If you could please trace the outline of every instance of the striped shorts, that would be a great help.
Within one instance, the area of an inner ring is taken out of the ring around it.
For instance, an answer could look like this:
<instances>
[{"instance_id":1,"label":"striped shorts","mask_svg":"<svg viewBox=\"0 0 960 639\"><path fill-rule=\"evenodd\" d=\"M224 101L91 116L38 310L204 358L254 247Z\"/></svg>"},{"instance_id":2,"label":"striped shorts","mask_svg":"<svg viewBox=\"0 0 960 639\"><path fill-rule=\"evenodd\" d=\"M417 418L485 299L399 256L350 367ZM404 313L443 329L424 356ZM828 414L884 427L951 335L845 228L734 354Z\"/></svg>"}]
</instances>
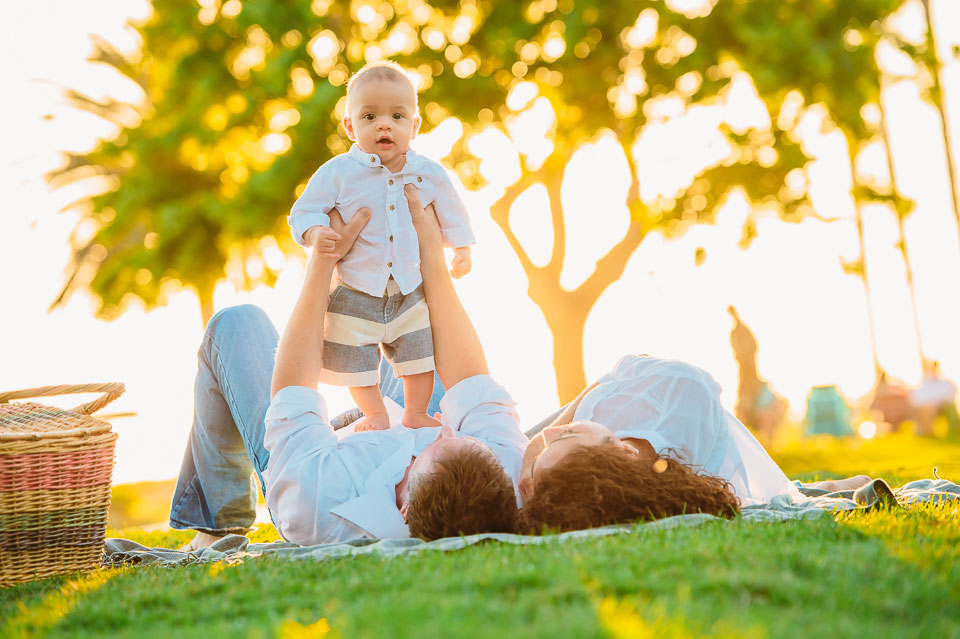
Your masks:
<instances>
[{"instance_id":1,"label":"striped shorts","mask_svg":"<svg viewBox=\"0 0 960 639\"><path fill-rule=\"evenodd\" d=\"M379 383L380 349L392 365L397 377L433 371L435 367L433 352L433 343L428 310L421 285L408 295L403 295L395 281L391 277L383 297L375 297L339 283L330 296L324 324L323 366L320 381L327 384L354 387L373 386Z\"/></svg>"}]
</instances>

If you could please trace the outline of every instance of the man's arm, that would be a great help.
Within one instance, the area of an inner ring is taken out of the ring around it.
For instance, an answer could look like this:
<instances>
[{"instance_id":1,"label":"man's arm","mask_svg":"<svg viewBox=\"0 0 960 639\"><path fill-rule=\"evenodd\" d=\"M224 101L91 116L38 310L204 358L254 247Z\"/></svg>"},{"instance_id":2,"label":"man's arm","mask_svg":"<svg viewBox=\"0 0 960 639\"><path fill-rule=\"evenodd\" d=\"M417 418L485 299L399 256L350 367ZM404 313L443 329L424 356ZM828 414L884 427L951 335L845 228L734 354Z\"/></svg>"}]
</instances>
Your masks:
<instances>
[{"instance_id":1,"label":"man's arm","mask_svg":"<svg viewBox=\"0 0 960 639\"><path fill-rule=\"evenodd\" d=\"M282 388L290 386L316 387L322 367L323 324L328 302L330 284L334 268L338 259L349 250L360 231L369 219L370 212L365 209L358 212L347 225L343 225L336 213L331 211L331 226L336 232L327 238L335 241L333 252L325 253L317 246L310 256L302 288L292 314L279 343L271 388L271 398Z\"/></svg>"},{"instance_id":2,"label":"man's arm","mask_svg":"<svg viewBox=\"0 0 960 639\"><path fill-rule=\"evenodd\" d=\"M572 422L576 411L585 396L599 384L599 382L594 382L587 387L571 402L559 409L539 423L527 430L525 434L531 438L537 435L543 430L548 427L562 426Z\"/></svg>"},{"instance_id":3,"label":"man's arm","mask_svg":"<svg viewBox=\"0 0 960 639\"><path fill-rule=\"evenodd\" d=\"M420 246L421 270L425 295L428 305L434 344L434 356L437 372L444 387L449 389L466 378L489 373L483 350L473 325L460 302L445 264L441 229L433 210L424 210L416 187L411 184L404 187L414 226L417 232Z\"/></svg>"}]
</instances>

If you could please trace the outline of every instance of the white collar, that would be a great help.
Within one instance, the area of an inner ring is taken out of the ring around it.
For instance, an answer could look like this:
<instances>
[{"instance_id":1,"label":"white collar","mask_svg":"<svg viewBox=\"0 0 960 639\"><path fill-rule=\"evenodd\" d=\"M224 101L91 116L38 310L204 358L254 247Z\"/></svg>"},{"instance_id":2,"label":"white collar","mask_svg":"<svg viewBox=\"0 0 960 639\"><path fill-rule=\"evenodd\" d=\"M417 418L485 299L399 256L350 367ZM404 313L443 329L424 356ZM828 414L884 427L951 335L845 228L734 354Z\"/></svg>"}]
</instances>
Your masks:
<instances>
[{"instance_id":1,"label":"white collar","mask_svg":"<svg viewBox=\"0 0 960 639\"><path fill-rule=\"evenodd\" d=\"M396 486L401 480L413 457L419 455L426 446L436 438L438 428L432 427L411 430L401 427L396 427L386 431L401 439L400 444L394 452L371 473L364 483L363 492L355 498L334 508L330 512L347 520L363 529L378 539L403 538L409 537L409 530L401 515L396 503Z\"/></svg>"},{"instance_id":2,"label":"white collar","mask_svg":"<svg viewBox=\"0 0 960 639\"><path fill-rule=\"evenodd\" d=\"M358 144L354 143L348 152L348 156L360 164L369 168L385 168L378 155L366 152L361 149ZM404 166L398 173L405 173L411 171L415 171L415 164L419 162L420 157L413 149L409 149L405 154L406 160Z\"/></svg>"}]
</instances>

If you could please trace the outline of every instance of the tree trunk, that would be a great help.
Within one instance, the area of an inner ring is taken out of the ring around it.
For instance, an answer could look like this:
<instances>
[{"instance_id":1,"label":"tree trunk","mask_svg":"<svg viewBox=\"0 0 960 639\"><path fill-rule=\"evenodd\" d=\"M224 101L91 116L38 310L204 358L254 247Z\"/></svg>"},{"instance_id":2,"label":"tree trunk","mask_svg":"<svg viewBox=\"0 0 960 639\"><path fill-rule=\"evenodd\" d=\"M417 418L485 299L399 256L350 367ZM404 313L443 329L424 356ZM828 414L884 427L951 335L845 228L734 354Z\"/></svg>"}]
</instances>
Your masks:
<instances>
[{"instance_id":1,"label":"tree trunk","mask_svg":"<svg viewBox=\"0 0 960 639\"><path fill-rule=\"evenodd\" d=\"M213 291L214 287L212 285L208 286L198 286L197 290L201 311L202 328L205 330L214 312L213 299Z\"/></svg>"},{"instance_id":2,"label":"tree trunk","mask_svg":"<svg viewBox=\"0 0 960 639\"><path fill-rule=\"evenodd\" d=\"M895 199L895 213L897 220L900 237L899 247L904 261L906 279L911 301L911 306L915 328L917 346L921 363L924 363L924 351L919 318L918 306L911 262L906 245L904 218L904 213L898 204L900 200ZM885 148L891 191L895 198L899 198L893 159L892 150L889 137L888 123L882 95L883 82L881 77L881 90L878 102L881 118L880 125L882 137Z\"/></svg>"},{"instance_id":3,"label":"tree trunk","mask_svg":"<svg viewBox=\"0 0 960 639\"><path fill-rule=\"evenodd\" d=\"M860 254L860 275L864 285L872 352L875 374L879 375L880 367L878 355L877 340L872 299L867 273L865 245L861 204L860 200L857 196L857 183L854 158L855 151L849 138L848 143L850 150L850 165L852 181L852 196L855 209L855 216Z\"/></svg>"},{"instance_id":4,"label":"tree trunk","mask_svg":"<svg viewBox=\"0 0 960 639\"><path fill-rule=\"evenodd\" d=\"M945 147L947 169L954 215L960 232L960 195L958 191L957 176L952 154L951 137L947 115L945 110L942 87L940 80L940 64L937 56L935 36L930 7L930 0L922 0L928 28L927 39L927 45L930 49L934 67L931 71L934 84L932 94L932 100L940 116L941 129Z\"/></svg>"},{"instance_id":5,"label":"tree trunk","mask_svg":"<svg viewBox=\"0 0 960 639\"><path fill-rule=\"evenodd\" d=\"M563 290L556 290L544 295L534 295L531 290L531 298L544 312L553 340L554 357L553 362L558 395L561 405L573 400L586 386L583 352L583 343L585 322L592 304L588 307L577 303L573 296Z\"/></svg>"}]
</instances>

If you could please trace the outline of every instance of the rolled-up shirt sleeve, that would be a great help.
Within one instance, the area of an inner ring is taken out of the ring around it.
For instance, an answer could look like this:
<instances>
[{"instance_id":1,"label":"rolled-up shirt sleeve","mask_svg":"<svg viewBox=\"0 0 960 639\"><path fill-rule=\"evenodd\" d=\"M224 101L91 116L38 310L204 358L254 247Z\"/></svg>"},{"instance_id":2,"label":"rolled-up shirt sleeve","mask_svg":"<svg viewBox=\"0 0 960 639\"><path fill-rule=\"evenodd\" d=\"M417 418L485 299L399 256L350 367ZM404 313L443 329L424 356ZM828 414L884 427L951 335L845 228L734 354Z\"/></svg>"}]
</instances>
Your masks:
<instances>
[{"instance_id":1,"label":"rolled-up shirt sleeve","mask_svg":"<svg viewBox=\"0 0 960 639\"><path fill-rule=\"evenodd\" d=\"M363 536L354 525L329 512L332 508L354 497L356 492L338 452L338 440L330 424L324 398L313 388L291 386L280 390L274 397L266 413L264 446L271 454L263 476L267 487L265 498L282 538L301 544L327 543Z\"/></svg>"},{"instance_id":2,"label":"rolled-up shirt sleeve","mask_svg":"<svg viewBox=\"0 0 960 639\"><path fill-rule=\"evenodd\" d=\"M469 221L469 216L465 205L446 172L441 167L434 176L435 188L435 197L433 203L441 228L442 237L445 246L453 248L465 247L476 244L475 236Z\"/></svg>"},{"instance_id":3,"label":"rolled-up shirt sleeve","mask_svg":"<svg viewBox=\"0 0 960 639\"><path fill-rule=\"evenodd\" d=\"M320 167L310 178L303 192L294 204L287 219L291 228L291 233L295 242L304 247L308 246L303 237L304 233L313 226L330 226L329 211L335 207L338 193L335 171L326 163Z\"/></svg>"},{"instance_id":4,"label":"rolled-up shirt sleeve","mask_svg":"<svg viewBox=\"0 0 960 639\"><path fill-rule=\"evenodd\" d=\"M516 403L505 388L497 383L488 375L477 375L460 381L446 392L440 403L443 422L466 435L482 440L500 461L516 486L519 476L523 453L529 440L520 430Z\"/></svg>"}]
</instances>

